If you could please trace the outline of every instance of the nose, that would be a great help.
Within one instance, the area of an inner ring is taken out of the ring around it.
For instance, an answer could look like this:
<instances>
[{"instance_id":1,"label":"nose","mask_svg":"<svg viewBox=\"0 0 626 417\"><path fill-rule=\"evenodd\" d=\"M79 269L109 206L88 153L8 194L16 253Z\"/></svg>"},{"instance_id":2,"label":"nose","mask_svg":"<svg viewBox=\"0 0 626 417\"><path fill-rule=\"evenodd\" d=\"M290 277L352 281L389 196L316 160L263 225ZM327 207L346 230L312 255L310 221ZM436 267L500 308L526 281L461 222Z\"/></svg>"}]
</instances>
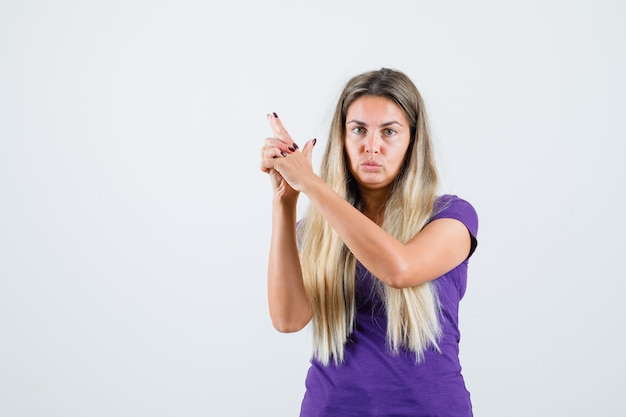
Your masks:
<instances>
[{"instance_id":1,"label":"nose","mask_svg":"<svg viewBox=\"0 0 626 417\"><path fill-rule=\"evenodd\" d=\"M380 140L376 134L373 134L366 138L364 149L365 147L365 152L368 153L374 154L379 153L380 149Z\"/></svg>"}]
</instances>

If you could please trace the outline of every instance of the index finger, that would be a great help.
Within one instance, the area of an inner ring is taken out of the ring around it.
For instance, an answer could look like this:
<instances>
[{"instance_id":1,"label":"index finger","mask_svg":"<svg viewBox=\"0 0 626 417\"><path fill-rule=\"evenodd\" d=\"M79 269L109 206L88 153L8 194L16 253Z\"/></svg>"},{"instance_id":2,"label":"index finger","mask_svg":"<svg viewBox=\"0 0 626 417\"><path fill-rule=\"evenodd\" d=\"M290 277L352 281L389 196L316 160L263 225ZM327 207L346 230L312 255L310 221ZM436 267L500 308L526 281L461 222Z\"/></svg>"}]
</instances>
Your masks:
<instances>
[{"instance_id":1,"label":"index finger","mask_svg":"<svg viewBox=\"0 0 626 417\"><path fill-rule=\"evenodd\" d=\"M287 144L291 144L293 141L287 131L284 127L281 121L278 116L275 112L268 115L268 119L273 133L273 137L277 138L287 143Z\"/></svg>"}]
</instances>

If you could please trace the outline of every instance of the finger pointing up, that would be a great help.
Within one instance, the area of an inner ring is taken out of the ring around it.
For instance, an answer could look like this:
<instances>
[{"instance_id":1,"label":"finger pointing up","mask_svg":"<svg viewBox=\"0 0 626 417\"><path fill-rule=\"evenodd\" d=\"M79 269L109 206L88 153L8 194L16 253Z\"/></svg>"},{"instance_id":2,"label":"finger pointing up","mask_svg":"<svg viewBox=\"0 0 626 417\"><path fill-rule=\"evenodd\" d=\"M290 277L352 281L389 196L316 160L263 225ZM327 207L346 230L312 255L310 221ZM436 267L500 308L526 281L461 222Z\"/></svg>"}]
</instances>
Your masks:
<instances>
[{"instance_id":1,"label":"finger pointing up","mask_svg":"<svg viewBox=\"0 0 626 417\"><path fill-rule=\"evenodd\" d=\"M279 139L294 149L298 149L298 147L293 140L283 125L277 114L275 113L267 114L268 118L274 137Z\"/></svg>"}]
</instances>

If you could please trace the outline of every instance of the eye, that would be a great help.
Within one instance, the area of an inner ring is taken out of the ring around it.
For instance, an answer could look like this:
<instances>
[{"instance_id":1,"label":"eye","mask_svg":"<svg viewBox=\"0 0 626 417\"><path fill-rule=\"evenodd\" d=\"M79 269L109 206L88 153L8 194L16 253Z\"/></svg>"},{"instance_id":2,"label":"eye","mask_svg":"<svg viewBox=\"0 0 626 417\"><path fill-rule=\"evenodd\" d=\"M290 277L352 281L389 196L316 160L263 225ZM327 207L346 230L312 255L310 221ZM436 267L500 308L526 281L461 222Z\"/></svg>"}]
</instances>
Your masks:
<instances>
[{"instance_id":1,"label":"eye","mask_svg":"<svg viewBox=\"0 0 626 417\"><path fill-rule=\"evenodd\" d=\"M387 128L383 130L384 135L388 136L392 136L397 133L394 129L388 128Z\"/></svg>"},{"instance_id":2,"label":"eye","mask_svg":"<svg viewBox=\"0 0 626 417\"><path fill-rule=\"evenodd\" d=\"M351 131L355 134L360 135L365 133L365 128L361 126L358 126L351 129Z\"/></svg>"}]
</instances>

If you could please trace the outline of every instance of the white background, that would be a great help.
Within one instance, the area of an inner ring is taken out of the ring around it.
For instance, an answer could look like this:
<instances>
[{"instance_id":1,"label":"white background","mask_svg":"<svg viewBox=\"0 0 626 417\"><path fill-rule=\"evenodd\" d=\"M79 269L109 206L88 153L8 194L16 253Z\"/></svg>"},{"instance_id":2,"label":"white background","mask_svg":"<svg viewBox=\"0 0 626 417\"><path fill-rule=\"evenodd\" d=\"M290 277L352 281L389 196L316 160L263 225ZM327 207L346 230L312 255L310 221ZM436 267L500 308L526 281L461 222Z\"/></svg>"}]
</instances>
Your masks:
<instances>
[{"instance_id":1,"label":"white background","mask_svg":"<svg viewBox=\"0 0 626 417\"><path fill-rule=\"evenodd\" d=\"M271 189L266 175L258 169L260 145L270 132L265 115L275 110L300 144L317 136L316 169L337 95L349 76L386 66L407 72L422 92L430 115L442 180L441 192L454 193L472 202L480 215L479 248L471 262L468 291L461 308L462 361L476 416L626 416L624 273L626 114L626 10L623 2L606 0L480 1L248 1L244 2L172 1L0 1L0 416L294 416L298 413L310 351L310 332L286 335L273 331L267 314L265 276L269 237Z\"/></svg>"}]
</instances>

